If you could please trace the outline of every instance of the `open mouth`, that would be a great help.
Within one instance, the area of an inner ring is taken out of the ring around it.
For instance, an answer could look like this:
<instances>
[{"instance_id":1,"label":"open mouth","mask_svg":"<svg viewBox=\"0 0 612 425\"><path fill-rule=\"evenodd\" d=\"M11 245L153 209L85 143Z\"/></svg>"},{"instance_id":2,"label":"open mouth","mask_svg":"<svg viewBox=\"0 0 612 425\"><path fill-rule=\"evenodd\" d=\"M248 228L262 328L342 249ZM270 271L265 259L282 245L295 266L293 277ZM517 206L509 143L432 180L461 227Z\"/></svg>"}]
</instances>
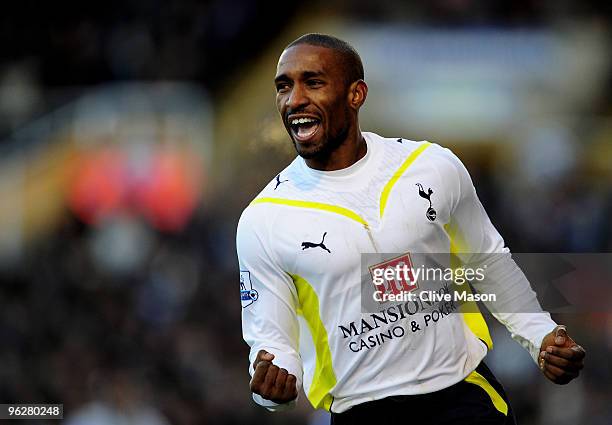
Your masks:
<instances>
[{"instance_id":1,"label":"open mouth","mask_svg":"<svg viewBox=\"0 0 612 425\"><path fill-rule=\"evenodd\" d=\"M305 142L312 138L317 132L320 126L320 122L317 118L303 117L301 118L294 118L290 120L290 127L293 134L296 139L301 142Z\"/></svg>"}]
</instances>

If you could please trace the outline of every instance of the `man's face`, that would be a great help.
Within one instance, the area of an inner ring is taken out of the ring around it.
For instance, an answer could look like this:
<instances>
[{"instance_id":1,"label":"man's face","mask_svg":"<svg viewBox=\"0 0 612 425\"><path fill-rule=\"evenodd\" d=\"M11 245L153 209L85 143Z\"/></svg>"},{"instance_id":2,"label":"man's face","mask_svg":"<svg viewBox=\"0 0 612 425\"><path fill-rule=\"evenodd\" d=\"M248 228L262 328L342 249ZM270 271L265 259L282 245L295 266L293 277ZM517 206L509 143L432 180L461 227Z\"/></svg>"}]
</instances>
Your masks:
<instances>
[{"instance_id":1,"label":"man's face","mask_svg":"<svg viewBox=\"0 0 612 425\"><path fill-rule=\"evenodd\" d=\"M307 159L327 156L339 146L346 138L353 119L348 101L348 88L339 56L334 50L323 47L303 44L291 47L283 52L279 60L275 81L277 93L276 99L277 107L286 128L291 137L299 155Z\"/></svg>"}]
</instances>

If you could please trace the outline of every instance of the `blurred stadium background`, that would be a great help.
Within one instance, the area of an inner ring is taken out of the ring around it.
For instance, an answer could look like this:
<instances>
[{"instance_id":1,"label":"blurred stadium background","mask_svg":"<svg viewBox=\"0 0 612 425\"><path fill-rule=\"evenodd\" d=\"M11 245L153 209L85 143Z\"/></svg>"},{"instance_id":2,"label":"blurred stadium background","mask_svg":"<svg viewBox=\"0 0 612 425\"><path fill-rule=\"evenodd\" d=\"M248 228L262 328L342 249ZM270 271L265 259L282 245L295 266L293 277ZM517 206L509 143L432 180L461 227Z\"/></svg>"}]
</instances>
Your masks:
<instances>
[{"instance_id":1,"label":"blurred stadium background","mask_svg":"<svg viewBox=\"0 0 612 425\"><path fill-rule=\"evenodd\" d=\"M318 31L336 34L354 44L363 57L371 93L362 114L362 128L385 135L436 141L455 150L468 167L491 218L514 252L612 252L612 139L611 6L607 1L519 1L435 0L424 2L346 0L274 3L261 0L148 1L33 2L29 0L4 4L0 27L0 402L64 402L65 422L70 425L155 424L325 424L325 414L314 413L302 398L298 410L273 416L253 404L248 391L247 346L241 341L237 262L234 247L235 227L243 206L295 155L275 111L272 78L281 48L302 33ZM587 350L588 367L581 378L565 387L554 386L541 377L526 352L510 340L505 330L493 324L496 347L487 360L507 388L520 424L612 424L612 314L596 313L558 316Z\"/></svg>"}]
</instances>

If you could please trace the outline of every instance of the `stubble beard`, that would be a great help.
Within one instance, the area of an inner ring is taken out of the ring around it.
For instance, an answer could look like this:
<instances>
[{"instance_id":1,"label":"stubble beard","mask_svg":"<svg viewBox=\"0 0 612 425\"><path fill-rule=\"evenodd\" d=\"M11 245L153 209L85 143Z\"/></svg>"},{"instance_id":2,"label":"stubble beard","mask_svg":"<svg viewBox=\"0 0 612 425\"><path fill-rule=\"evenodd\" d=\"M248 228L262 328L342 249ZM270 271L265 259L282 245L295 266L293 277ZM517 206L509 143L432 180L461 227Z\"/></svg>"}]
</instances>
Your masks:
<instances>
[{"instance_id":1,"label":"stubble beard","mask_svg":"<svg viewBox=\"0 0 612 425\"><path fill-rule=\"evenodd\" d=\"M350 128L346 126L336 134L323 140L318 146L311 150L306 151L300 148L299 144L294 139L293 142L294 146L298 155L305 159L326 159L345 142Z\"/></svg>"},{"instance_id":2,"label":"stubble beard","mask_svg":"<svg viewBox=\"0 0 612 425\"><path fill-rule=\"evenodd\" d=\"M332 153L338 149L346 140L349 133L350 125L350 116L348 111L344 110L343 115L340 119L344 124L344 126L333 134L325 134L326 137L322 140L319 145L310 150L304 151L296 141L291 138L298 155L305 159L315 159L323 161L326 161Z\"/></svg>"}]
</instances>

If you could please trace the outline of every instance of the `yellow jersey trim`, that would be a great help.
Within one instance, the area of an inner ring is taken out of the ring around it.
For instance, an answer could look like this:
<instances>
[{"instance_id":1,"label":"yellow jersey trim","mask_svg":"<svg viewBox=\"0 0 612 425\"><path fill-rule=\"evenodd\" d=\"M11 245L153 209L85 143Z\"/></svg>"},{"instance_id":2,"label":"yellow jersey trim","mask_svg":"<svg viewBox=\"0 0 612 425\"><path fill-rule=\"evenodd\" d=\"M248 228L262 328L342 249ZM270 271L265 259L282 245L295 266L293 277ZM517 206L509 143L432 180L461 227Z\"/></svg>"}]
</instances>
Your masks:
<instances>
[{"instance_id":1,"label":"yellow jersey trim","mask_svg":"<svg viewBox=\"0 0 612 425\"><path fill-rule=\"evenodd\" d=\"M493 342L486 322L477 305L474 301L463 303L459 308L464 321L471 332L485 343L489 349L493 349ZM456 224L451 221L443 226L450 240L451 267L456 268L461 266L460 262L457 256L458 253L465 253L469 252L467 244ZM472 294L469 285L465 284L460 286L469 294ZM468 308L470 312L465 312Z\"/></svg>"},{"instance_id":2,"label":"yellow jersey trim","mask_svg":"<svg viewBox=\"0 0 612 425\"><path fill-rule=\"evenodd\" d=\"M297 291L299 303L298 313L302 315L309 327L315 349L316 357L316 365L312 380L311 386L307 395L309 400L315 409L322 408L329 411L334 398L330 393L331 389L336 385L337 379L333 368L331 351L328 340L328 336L320 315L318 297L315 291L308 281L298 275L291 275Z\"/></svg>"},{"instance_id":3,"label":"yellow jersey trim","mask_svg":"<svg viewBox=\"0 0 612 425\"><path fill-rule=\"evenodd\" d=\"M260 198L257 198L252 201L250 205L254 205L264 203L269 203L304 208L321 210L337 214L344 216L361 224L365 227L369 227L368 222L359 215L350 209L330 204L316 202L279 198L264 197Z\"/></svg>"},{"instance_id":4,"label":"yellow jersey trim","mask_svg":"<svg viewBox=\"0 0 612 425\"><path fill-rule=\"evenodd\" d=\"M424 142L424 143L412 152L397 170L391 178L385 185L381 194L380 201L380 218L382 218L387 204L390 193L392 189L399 179L405 172L409 167L418 157L421 153L432 144L428 142Z\"/></svg>"},{"instance_id":5,"label":"yellow jersey trim","mask_svg":"<svg viewBox=\"0 0 612 425\"><path fill-rule=\"evenodd\" d=\"M469 383L474 384L482 388L489 396L493 404L497 410L507 416L508 412L508 406L506 402L490 383L482 375L475 371L474 371L464 379Z\"/></svg>"}]
</instances>

